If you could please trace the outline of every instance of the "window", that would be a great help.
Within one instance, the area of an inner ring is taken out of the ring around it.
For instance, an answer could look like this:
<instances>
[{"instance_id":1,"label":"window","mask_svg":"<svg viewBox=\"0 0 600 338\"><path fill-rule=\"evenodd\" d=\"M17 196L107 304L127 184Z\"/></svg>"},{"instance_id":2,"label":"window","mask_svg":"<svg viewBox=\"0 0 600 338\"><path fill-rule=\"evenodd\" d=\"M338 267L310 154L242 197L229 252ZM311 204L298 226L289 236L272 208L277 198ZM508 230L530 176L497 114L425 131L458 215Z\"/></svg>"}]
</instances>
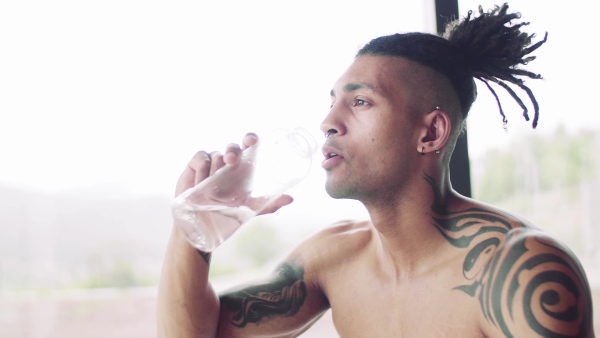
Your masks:
<instances>
[{"instance_id":1,"label":"window","mask_svg":"<svg viewBox=\"0 0 600 338\"><path fill-rule=\"evenodd\" d=\"M0 336L80 337L89 332L111 337L155 337L155 294L163 256L171 225L170 204L177 177L193 153L199 149L220 150L250 130L259 133L278 127L302 126L321 139L318 127L329 106L329 90L362 44L377 36L396 32L436 30L433 1L308 1L292 3L274 1L194 2L101 1L101 2L55 1L4 2L0 15L0 153ZM541 105L539 128L532 132L512 99L498 90L507 113L509 133L504 132L494 99L482 85L468 121L473 197L520 212L566 242L581 257L593 287L599 285L598 268L600 161L600 116L591 82L600 75L595 63L593 17L600 9L597 1L575 0L568 9L539 0L511 4L511 8L521 11L532 32L549 32L548 43L537 52L531 69L544 75L545 81L527 81ZM367 217L362 207L351 201L332 201L323 190L323 177L317 162L307 180L291 192L296 198L294 204L273 215L251 221L215 253L211 275L218 289L263 274L300 238L339 219ZM491 1L460 0L461 16L481 3L486 10L495 4ZM331 327L326 317L304 336L331 335Z\"/></svg>"}]
</instances>

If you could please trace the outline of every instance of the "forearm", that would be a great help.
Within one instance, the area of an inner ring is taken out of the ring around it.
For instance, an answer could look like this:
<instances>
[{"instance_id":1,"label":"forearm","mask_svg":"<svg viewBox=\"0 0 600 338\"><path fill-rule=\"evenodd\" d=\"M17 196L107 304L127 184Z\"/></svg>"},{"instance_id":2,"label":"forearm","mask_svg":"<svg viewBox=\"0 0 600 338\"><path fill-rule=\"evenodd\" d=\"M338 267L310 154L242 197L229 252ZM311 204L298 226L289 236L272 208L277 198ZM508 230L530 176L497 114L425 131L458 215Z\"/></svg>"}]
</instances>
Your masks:
<instances>
[{"instance_id":1,"label":"forearm","mask_svg":"<svg viewBox=\"0 0 600 338\"><path fill-rule=\"evenodd\" d=\"M168 245L163 265L159 287L157 307L158 337L215 337L218 325L220 307L218 298L208 280L209 265L206 255L200 255L198 251L190 245L177 229L173 229Z\"/></svg>"}]
</instances>

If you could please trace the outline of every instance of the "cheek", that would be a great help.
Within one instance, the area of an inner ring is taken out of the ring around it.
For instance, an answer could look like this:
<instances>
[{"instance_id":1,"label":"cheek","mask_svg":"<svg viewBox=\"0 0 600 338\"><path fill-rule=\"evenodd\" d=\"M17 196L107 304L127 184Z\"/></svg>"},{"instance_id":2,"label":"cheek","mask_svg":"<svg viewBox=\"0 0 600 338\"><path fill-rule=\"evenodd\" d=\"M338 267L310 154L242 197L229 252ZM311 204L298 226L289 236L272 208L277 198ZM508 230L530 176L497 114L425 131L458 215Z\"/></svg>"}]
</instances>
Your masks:
<instances>
[{"instance_id":1,"label":"cheek","mask_svg":"<svg viewBox=\"0 0 600 338\"><path fill-rule=\"evenodd\" d=\"M407 121L401 121L395 120L389 116L378 115L362 124L358 129L362 135L357 138L364 141L360 142L361 164L366 168L386 166L392 166L397 165L399 161L405 160L407 153L411 149L411 129Z\"/></svg>"},{"instance_id":2,"label":"cheek","mask_svg":"<svg viewBox=\"0 0 600 338\"><path fill-rule=\"evenodd\" d=\"M372 148L370 152L370 157L368 163L364 163L365 169L370 170L377 171L380 175L393 177L394 176L402 175L407 167L410 166L410 161L412 161L411 150L408 146L407 140L401 140L398 138L391 138L377 143L377 137L374 142L378 144L377 148Z\"/></svg>"},{"instance_id":3,"label":"cheek","mask_svg":"<svg viewBox=\"0 0 600 338\"><path fill-rule=\"evenodd\" d=\"M364 173L365 176L374 177L380 176L395 170L398 158L397 149L390 147L385 143L379 143L377 138L370 139L367 145L366 143L361 152L363 154L358 161L354 163L354 170Z\"/></svg>"}]
</instances>

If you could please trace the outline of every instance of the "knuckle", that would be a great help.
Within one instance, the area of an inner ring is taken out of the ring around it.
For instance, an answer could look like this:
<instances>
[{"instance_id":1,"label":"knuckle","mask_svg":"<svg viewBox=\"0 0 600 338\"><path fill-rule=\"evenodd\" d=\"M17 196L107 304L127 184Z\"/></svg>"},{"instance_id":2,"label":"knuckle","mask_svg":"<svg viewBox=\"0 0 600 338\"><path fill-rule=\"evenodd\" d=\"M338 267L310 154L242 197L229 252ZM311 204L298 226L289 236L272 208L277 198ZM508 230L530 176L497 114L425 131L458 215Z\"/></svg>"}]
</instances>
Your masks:
<instances>
[{"instance_id":1,"label":"knuckle","mask_svg":"<svg viewBox=\"0 0 600 338\"><path fill-rule=\"evenodd\" d=\"M210 153L209 158L210 156L211 161L218 161L223 158L223 154L219 153L221 152L214 152Z\"/></svg>"},{"instance_id":2,"label":"knuckle","mask_svg":"<svg viewBox=\"0 0 600 338\"><path fill-rule=\"evenodd\" d=\"M206 170L210 169L211 165L211 161L209 158L205 158L198 161L197 162L197 170Z\"/></svg>"},{"instance_id":3,"label":"knuckle","mask_svg":"<svg viewBox=\"0 0 600 338\"><path fill-rule=\"evenodd\" d=\"M235 143L231 143L226 146L227 152L239 152L241 150L240 145L239 145Z\"/></svg>"},{"instance_id":4,"label":"knuckle","mask_svg":"<svg viewBox=\"0 0 600 338\"><path fill-rule=\"evenodd\" d=\"M201 150L202 151L197 151L194 155L192 159L193 160L201 160L205 158L210 159L210 155L205 151Z\"/></svg>"},{"instance_id":5,"label":"knuckle","mask_svg":"<svg viewBox=\"0 0 600 338\"><path fill-rule=\"evenodd\" d=\"M211 157L207 152L203 151L198 151L194 156L190 162L189 165L192 169L199 170L207 169L210 168L211 162Z\"/></svg>"}]
</instances>

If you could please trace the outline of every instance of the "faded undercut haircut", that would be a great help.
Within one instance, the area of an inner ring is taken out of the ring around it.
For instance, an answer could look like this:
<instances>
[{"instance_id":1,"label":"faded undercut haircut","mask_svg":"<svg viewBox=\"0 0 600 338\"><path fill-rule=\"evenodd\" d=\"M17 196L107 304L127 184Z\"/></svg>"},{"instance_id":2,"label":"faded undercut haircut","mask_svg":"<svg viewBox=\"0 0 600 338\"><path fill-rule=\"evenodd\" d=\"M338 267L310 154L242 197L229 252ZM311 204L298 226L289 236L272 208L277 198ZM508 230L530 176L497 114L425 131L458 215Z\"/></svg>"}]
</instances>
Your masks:
<instances>
[{"instance_id":1,"label":"faded undercut haircut","mask_svg":"<svg viewBox=\"0 0 600 338\"><path fill-rule=\"evenodd\" d=\"M469 110L477 95L474 79L482 81L495 97L505 129L507 120L498 97L490 82L507 91L523 110L523 117L529 122L528 109L519 96L509 85L509 83L519 88L527 94L534 108L533 129L537 126L539 115L539 106L532 92L524 83L524 78L541 79L541 75L520 68L536 58L530 54L546 42L547 32L541 41L531 45L534 34L530 35L520 30L529 22L513 24L512 21L520 18L520 13L508 13L508 3L485 12L480 5L478 16L471 11L461 20L455 20L448 23L442 36L424 33L411 33L395 34L374 39L360 49L356 56L369 55L395 56L405 58L431 68L447 77L458 94L463 120L467 117Z\"/></svg>"}]
</instances>

